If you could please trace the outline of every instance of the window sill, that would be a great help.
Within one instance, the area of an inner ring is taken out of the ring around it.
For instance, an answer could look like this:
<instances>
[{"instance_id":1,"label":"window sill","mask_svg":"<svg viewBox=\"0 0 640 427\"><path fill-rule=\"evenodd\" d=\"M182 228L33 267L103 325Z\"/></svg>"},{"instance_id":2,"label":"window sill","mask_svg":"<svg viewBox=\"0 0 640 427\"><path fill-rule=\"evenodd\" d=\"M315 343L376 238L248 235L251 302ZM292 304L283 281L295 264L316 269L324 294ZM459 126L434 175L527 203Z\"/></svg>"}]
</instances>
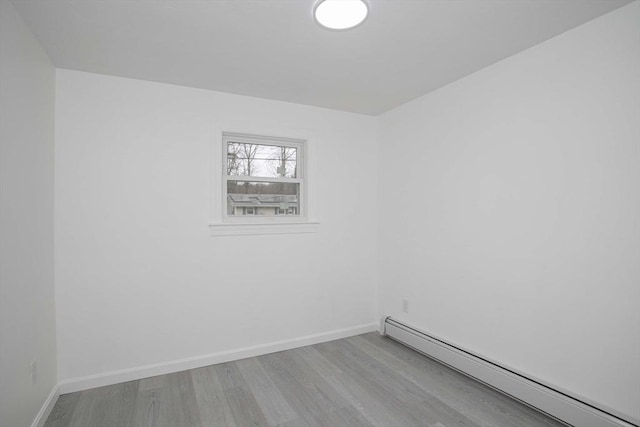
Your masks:
<instances>
[{"instance_id":1,"label":"window sill","mask_svg":"<svg viewBox=\"0 0 640 427\"><path fill-rule=\"evenodd\" d=\"M279 234L290 234L313 233L317 232L319 227L319 222L298 222L278 223L274 222L272 223L215 223L209 224L212 236L248 235Z\"/></svg>"}]
</instances>

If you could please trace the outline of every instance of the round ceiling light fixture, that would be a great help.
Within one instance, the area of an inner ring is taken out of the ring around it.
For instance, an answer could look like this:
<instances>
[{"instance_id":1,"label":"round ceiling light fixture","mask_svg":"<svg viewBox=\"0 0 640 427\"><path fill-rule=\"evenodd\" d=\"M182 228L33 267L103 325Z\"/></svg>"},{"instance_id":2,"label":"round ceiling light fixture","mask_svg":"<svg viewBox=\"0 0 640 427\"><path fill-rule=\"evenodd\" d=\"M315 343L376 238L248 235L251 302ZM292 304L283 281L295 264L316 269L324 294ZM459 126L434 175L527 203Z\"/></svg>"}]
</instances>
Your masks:
<instances>
[{"instance_id":1,"label":"round ceiling light fixture","mask_svg":"<svg viewBox=\"0 0 640 427\"><path fill-rule=\"evenodd\" d=\"M334 30L346 30L357 26L365 20L368 14L368 4L363 0L321 0L314 6L314 16L317 22L324 27Z\"/></svg>"}]
</instances>

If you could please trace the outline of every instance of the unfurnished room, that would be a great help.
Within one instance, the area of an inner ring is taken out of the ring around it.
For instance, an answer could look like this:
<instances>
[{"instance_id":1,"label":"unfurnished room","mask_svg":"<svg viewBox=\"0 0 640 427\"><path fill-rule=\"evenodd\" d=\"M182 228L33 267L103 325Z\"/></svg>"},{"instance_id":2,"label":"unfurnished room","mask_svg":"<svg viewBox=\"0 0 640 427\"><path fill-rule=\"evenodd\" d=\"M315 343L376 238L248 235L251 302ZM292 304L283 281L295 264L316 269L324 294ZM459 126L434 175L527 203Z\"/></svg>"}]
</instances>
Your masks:
<instances>
[{"instance_id":1,"label":"unfurnished room","mask_svg":"<svg viewBox=\"0 0 640 427\"><path fill-rule=\"evenodd\" d=\"M640 0L0 0L0 427L556 427L640 427Z\"/></svg>"}]
</instances>

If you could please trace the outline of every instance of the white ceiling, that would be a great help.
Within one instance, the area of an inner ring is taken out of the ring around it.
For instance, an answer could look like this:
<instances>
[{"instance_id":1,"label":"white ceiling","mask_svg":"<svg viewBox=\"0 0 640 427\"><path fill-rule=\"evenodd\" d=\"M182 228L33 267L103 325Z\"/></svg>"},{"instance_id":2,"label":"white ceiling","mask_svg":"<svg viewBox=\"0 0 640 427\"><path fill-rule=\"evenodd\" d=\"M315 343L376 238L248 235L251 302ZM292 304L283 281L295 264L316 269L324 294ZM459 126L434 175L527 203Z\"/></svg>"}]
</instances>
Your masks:
<instances>
[{"instance_id":1,"label":"white ceiling","mask_svg":"<svg viewBox=\"0 0 640 427\"><path fill-rule=\"evenodd\" d=\"M345 32L326 31L314 22L311 12L314 0L12 0L57 67L183 85L375 115L388 110L630 2L626 0L369 0L370 15L363 25Z\"/></svg>"}]
</instances>

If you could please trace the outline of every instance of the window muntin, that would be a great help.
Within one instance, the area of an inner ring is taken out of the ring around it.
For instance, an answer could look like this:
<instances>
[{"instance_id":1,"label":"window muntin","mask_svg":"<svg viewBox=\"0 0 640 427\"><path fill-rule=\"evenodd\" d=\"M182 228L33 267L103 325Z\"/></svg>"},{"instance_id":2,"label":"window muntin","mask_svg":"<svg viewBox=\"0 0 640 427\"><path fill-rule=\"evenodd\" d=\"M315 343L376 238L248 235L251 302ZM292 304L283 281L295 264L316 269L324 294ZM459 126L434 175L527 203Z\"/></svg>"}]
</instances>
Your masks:
<instances>
[{"instance_id":1,"label":"window muntin","mask_svg":"<svg viewBox=\"0 0 640 427\"><path fill-rule=\"evenodd\" d=\"M244 220L273 217L271 220L283 220L304 217L304 172L303 167L304 141L288 139L223 133L224 162L223 181L224 200L223 217L227 220Z\"/></svg>"}]
</instances>

